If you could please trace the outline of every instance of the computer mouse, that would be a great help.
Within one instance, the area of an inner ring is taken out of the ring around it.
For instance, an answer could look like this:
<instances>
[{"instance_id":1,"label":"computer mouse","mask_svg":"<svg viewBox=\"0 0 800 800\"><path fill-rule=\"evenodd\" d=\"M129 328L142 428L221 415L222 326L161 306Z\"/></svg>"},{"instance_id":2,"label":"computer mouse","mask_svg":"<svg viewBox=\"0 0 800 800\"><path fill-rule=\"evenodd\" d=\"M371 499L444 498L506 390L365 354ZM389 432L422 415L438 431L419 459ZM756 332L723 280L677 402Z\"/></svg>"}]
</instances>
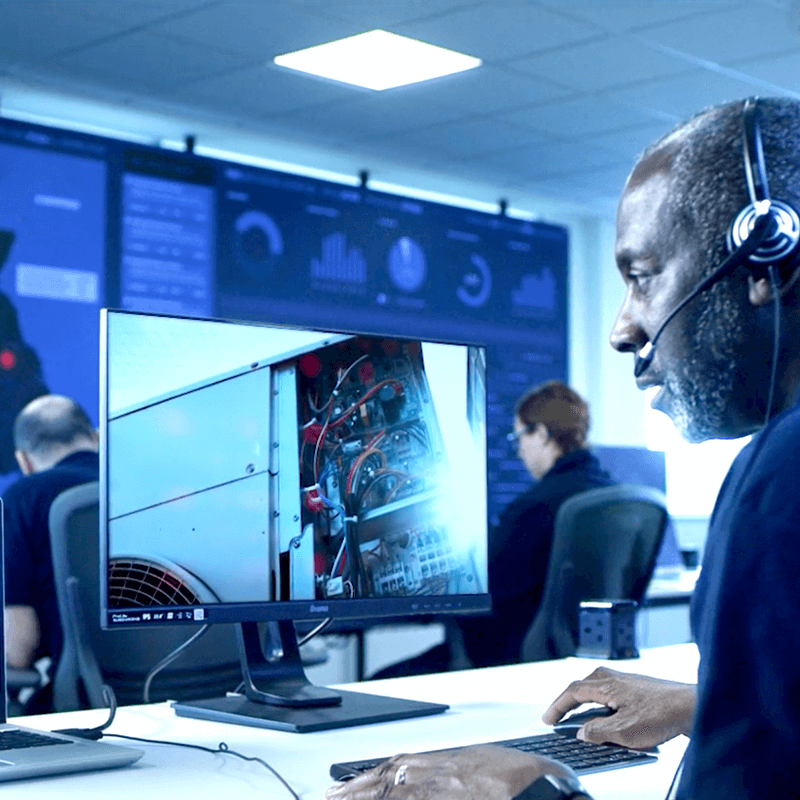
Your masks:
<instances>
[{"instance_id":1,"label":"computer mouse","mask_svg":"<svg viewBox=\"0 0 800 800\"><path fill-rule=\"evenodd\" d=\"M575 737L578 731L586 722L599 717L607 717L614 713L614 709L607 706L600 706L587 709L583 711L572 714L564 718L555 724L554 731L562 735L567 736Z\"/></svg>"}]
</instances>

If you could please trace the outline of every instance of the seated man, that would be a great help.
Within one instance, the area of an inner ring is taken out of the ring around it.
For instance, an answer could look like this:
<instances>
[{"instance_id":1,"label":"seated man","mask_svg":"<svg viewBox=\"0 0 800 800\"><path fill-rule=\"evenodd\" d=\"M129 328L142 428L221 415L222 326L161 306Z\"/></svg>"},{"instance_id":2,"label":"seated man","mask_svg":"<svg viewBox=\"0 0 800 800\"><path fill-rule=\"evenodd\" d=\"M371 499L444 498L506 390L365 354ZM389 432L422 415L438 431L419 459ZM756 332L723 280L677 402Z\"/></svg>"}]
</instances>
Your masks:
<instances>
[{"instance_id":1,"label":"seated man","mask_svg":"<svg viewBox=\"0 0 800 800\"><path fill-rule=\"evenodd\" d=\"M23 474L19 480L7 488L3 495L5 511L5 542L6 646L7 662L10 667L29 667L40 658L48 657L56 664L62 646L62 638L53 573L48 522L50 507L54 499L65 489L99 479L98 436L84 411L71 398L55 395L44 395L27 404L16 418L13 431L16 459ZM48 702L44 699L27 710L46 710Z\"/></svg>"},{"instance_id":2,"label":"seated man","mask_svg":"<svg viewBox=\"0 0 800 800\"><path fill-rule=\"evenodd\" d=\"M734 461L723 484L710 522L702 572L692 602L692 622L700 656L697 687L600 669L568 687L546 712L543 721L553 724L568 710L588 701L604 703L616 712L582 726L580 738L646 748L680 734L691 734L676 795L683 800L742 800L798 796L796 766L800 761L800 579L800 549L798 545L800 442L800 159L800 102L772 97L725 104L700 113L651 146L638 161L625 186L618 209L615 256L627 292L610 337L615 349L633 354L638 387L658 387L652 406L666 412L687 441L755 435ZM520 797L573 797L569 792L536 795L533 784L553 770L552 764L533 756L506 757L495 748L465 749L456 760L448 753L399 759L327 792L330 799L396 797L510 800L528 783ZM734 238L732 221L750 219Z\"/></svg>"}]
</instances>

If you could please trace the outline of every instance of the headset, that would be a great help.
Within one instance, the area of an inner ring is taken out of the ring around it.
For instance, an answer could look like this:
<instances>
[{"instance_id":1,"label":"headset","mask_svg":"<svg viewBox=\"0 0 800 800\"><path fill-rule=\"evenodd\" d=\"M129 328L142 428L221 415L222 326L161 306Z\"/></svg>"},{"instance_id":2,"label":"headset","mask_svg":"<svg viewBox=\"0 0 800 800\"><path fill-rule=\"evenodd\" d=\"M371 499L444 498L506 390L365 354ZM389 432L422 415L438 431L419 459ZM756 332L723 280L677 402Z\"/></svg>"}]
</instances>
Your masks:
<instances>
[{"instance_id":1,"label":"headset","mask_svg":"<svg viewBox=\"0 0 800 800\"><path fill-rule=\"evenodd\" d=\"M726 238L729 252L733 254L742 248L753 230L758 216L767 216L769 220L765 236L759 242L754 252L750 253L747 260L756 273L770 264L783 266L797 253L800 242L800 219L796 210L785 201L771 199L759 121L758 97L745 100L742 115L744 134L744 168L750 204L741 210L730 225Z\"/></svg>"},{"instance_id":2,"label":"headset","mask_svg":"<svg viewBox=\"0 0 800 800\"><path fill-rule=\"evenodd\" d=\"M765 422L769 420L774 391L780 331L780 289L777 271L787 267L795 267L800 244L800 218L796 210L784 201L771 199L759 120L758 97L745 100L742 111L743 135L743 164L748 194L750 202L734 218L727 231L726 239L729 255L714 271L694 287L684 299L678 303L660 324L655 334L635 355L634 374L637 378L647 369L652 361L657 340L670 321L690 302L722 278L741 266L748 268L754 277L761 278L767 275L771 281L775 312L775 324L772 369Z\"/></svg>"}]
</instances>

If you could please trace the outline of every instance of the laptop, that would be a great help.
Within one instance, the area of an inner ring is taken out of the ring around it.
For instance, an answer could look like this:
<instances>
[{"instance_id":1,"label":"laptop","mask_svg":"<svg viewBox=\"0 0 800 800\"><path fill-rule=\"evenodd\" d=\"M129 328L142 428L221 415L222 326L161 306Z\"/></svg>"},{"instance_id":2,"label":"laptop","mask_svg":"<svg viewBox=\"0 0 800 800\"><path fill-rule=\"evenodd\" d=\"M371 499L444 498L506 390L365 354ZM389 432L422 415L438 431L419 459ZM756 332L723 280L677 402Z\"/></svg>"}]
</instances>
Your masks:
<instances>
[{"instance_id":1,"label":"laptop","mask_svg":"<svg viewBox=\"0 0 800 800\"><path fill-rule=\"evenodd\" d=\"M3 548L4 534L2 497L0 500L0 781L5 781L126 766L141 758L143 751L132 748L69 736L20 726L7 721L6 700L6 670L4 618L4 581Z\"/></svg>"}]
</instances>

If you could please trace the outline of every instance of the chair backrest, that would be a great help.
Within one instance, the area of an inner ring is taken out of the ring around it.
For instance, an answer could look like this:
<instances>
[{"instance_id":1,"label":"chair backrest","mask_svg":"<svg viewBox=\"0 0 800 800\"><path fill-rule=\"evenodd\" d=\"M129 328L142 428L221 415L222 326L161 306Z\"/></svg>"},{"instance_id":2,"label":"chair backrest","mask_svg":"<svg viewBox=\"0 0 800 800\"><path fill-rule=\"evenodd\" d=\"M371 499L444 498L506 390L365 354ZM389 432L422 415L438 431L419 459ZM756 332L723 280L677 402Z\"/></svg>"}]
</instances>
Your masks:
<instances>
[{"instance_id":1,"label":"chair backrest","mask_svg":"<svg viewBox=\"0 0 800 800\"><path fill-rule=\"evenodd\" d=\"M556 515L553 541L541 604L524 640L521 653L523 661L535 661L574 655L577 646L579 607L581 601L593 599L623 599L642 600L653 571L668 519L665 495L655 488L632 484L624 484L585 491L570 498L561 505Z\"/></svg>"},{"instance_id":2,"label":"chair backrest","mask_svg":"<svg viewBox=\"0 0 800 800\"><path fill-rule=\"evenodd\" d=\"M65 490L52 502L49 518L50 537L60 620L64 635L64 645L53 679L53 704L56 711L106 706L101 689L104 682L112 687L121 705L144 702L144 684L150 670L197 631L194 627L162 627L103 630L100 625L99 596L99 487L96 481ZM153 679L149 696L151 702L169 699L187 700L218 696L234 689L242 679L234 625L214 625Z\"/></svg>"}]
</instances>

